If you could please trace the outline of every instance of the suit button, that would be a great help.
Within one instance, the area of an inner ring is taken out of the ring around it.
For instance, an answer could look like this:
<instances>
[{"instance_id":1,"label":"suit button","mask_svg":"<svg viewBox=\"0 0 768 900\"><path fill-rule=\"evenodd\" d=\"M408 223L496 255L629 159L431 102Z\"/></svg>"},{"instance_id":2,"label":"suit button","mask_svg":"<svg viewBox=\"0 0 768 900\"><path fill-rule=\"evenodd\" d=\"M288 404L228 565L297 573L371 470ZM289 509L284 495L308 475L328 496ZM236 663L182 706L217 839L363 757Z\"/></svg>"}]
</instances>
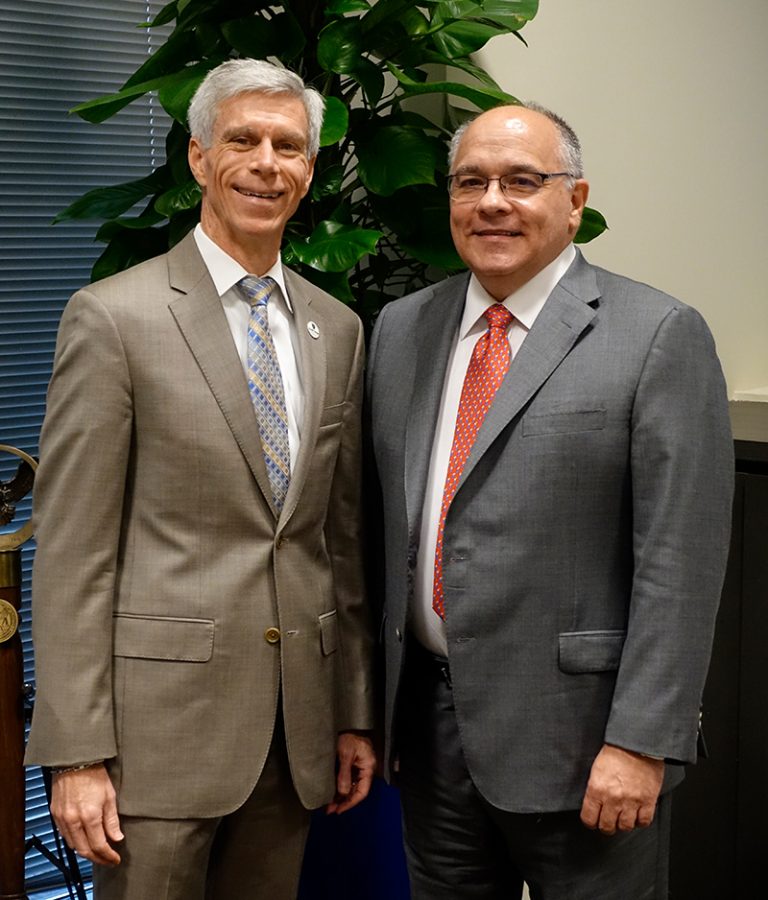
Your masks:
<instances>
[{"instance_id":1,"label":"suit button","mask_svg":"<svg viewBox=\"0 0 768 900\"><path fill-rule=\"evenodd\" d=\"M396 627L395 632L396 636L398 640L398 641L402 642L402 634L400 629Z\"/></svg>"},{"instance_id":2,"label":"suit button","mask_svg":"<svg viewBox=\"0 0 768 900\"><path fill-rule=\"evenodd\" d=\"M275 627L268 627L264 633L264 637L267 643L271 644L275 644L279 643L281 635L279 629Z\"/></svg>"}]
</instances>

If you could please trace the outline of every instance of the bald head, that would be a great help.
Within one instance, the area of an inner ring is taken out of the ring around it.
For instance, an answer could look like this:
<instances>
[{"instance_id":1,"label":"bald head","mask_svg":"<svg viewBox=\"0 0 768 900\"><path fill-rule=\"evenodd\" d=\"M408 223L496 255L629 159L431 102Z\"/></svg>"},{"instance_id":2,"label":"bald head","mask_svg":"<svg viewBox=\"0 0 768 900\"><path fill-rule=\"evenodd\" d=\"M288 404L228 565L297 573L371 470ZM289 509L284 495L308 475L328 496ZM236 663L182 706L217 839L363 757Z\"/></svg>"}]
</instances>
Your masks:
<instances>
[{"instance_id":1,"label":"bald head","mask_svg":"<svg viewBox=\"0 0 768 900\"><path fill-rule=\"evenodd\" d=\"M453 166L460 143L467 131L477 122L481 127L485 120L498 118L505 119L510 123L510 133L514 131L516 119L520 124L527 120L534 125L538 118L542 127L546 128L545 123L540 121L544 119L556 130L561 166L564 171L568 171L576 178L583 178L583 167L581 147L579 140L574 130L563 118L540 104L533 102L528 102L518 105L504 105L484 112L460 126L454 134L450 144L448 161L450 170L453 171Z\"/></svg>"}]
</instances>

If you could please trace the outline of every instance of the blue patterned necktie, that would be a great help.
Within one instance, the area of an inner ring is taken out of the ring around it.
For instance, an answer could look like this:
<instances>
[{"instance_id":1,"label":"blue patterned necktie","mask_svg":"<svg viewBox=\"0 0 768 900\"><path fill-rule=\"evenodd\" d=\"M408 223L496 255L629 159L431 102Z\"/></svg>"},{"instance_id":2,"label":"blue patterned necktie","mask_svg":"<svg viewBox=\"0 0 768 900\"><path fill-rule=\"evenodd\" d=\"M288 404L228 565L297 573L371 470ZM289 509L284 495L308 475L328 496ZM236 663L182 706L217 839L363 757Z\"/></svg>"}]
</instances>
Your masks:
<instances>
[{"instance_id":1,"label":"blue patterned necktie","mask_svg":"<svg viewBox=\"0 0 768 900\"><path fill-rule=\"evenodd\" d=\"M271 277L258 278L253 276L246 276L237 283L248 299L251 309L248 326L247 356L248 384L257 419L266 466L275 505L278 511L282 510L290 479L290 454L286 405L283 381L268 321L267 303L277 285Z\"/></svg>"}]
</instances>

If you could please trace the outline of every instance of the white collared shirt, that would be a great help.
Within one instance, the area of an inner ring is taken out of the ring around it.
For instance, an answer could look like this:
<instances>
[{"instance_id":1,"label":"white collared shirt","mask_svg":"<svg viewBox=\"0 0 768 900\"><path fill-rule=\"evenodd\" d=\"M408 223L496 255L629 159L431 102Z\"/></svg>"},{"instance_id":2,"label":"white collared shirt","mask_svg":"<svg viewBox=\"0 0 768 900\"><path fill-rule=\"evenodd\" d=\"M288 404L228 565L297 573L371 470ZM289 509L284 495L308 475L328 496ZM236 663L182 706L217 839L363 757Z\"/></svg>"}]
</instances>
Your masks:
<instances>
[{"instance_id":1,"label":"white collared shirt","mask_svg":"<svg viewBox=\"0 0 768 900\"><path fill-rule=\"evenodd\" d=\"M294 469L299 450L304 408L304 394L300 365L300 351L292 304L286 288L280 255L272 268L262 273L250 273L206 235L199 223L194 230L195 241L220 298L237 351L247 377L247 332L251 306L236 284L248 274L260 277L268 275L277 283L279 290L274 292L267 307L269 324L283 380L287 412L291 469Z\"/></svg>"},{"instance_id":2,"label":"white collared shirt","mask_svg":"<svg viewBox=\"0 0 768 900\"><path fill-rule=\"evenodd\" d=\"M486 309L496 303L472 274L469 281L463 314L446 369L440 409L433 442L422 515L419 549L417 558L413 608L410 623L411 632L429 651L442 656L448 656L444 621L432 609L434 558L444 488L463 383L475 344L488 327L483 315ZM511 358L515 356L553 289L568 269L577 254L573 244L569 244L561 254L533 278L502 302L515 317L508 330ZM448 607L445 615L451 616Z\"/></svg>"}]
</instances>

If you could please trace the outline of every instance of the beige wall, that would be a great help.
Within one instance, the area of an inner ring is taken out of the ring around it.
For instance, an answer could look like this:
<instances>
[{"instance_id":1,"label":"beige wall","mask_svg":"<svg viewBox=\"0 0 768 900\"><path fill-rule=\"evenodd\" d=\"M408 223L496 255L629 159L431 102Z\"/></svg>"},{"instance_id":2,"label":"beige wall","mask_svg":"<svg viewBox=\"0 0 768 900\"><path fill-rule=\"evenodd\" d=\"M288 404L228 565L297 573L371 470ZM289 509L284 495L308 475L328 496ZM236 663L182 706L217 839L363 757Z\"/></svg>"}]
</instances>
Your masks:
<instances>
[{"instance_id":1,"label":"beige wall","mask_svg":"<svg viewBox=\"0 0 768 900\"><path fill-rule=\"evenodd\" d=\"M660 4L612 0L540 0L539 16L523 30L530 48L511 37L495 38L477 58L505 89L521 98L538 100L564 115L581 136L591 189L590 204L603 211L611 230L584 249L590 261L657 286L700 309L713 330L732 396L768 385L768 290L766 286L768 227L768 0L675 0Z\"/></svg>"}]
</instances>

